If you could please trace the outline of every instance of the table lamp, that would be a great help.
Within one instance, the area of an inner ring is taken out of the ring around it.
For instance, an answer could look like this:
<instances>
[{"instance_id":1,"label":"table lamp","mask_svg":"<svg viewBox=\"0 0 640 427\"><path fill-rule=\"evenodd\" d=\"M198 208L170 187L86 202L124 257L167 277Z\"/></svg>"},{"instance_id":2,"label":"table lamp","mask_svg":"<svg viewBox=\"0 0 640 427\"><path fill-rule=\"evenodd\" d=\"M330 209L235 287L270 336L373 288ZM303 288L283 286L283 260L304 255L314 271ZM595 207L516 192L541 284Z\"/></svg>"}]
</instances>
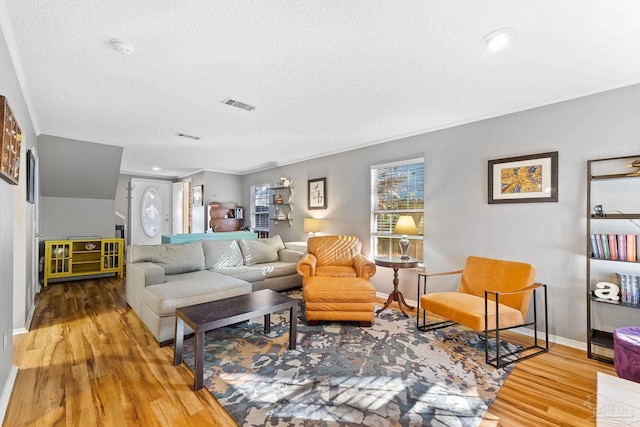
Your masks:
<instances>
[{"instance_id":1,"label":"table lamp","mask_svg":"<svg viewBox=\"0 0 640 427\"><path fill-rule=\"evenodd\" d=\"M309 233L312 235L317 232L320 231L321 225L321 220L316 218L304 218L303 226L303 230L305 233Z\"/></svg>"},{"instance_id":2,"label":"table lamp","mask_svg":"<svg viewBox=\"0 0 640 427\"><path fill-rule=\"evenodd\" d=\"M412 216L400 216L395 226L394 230L394 234L401 234L403 235L399 242L400 249L401 255L401 259L409 259L408 250L409 250L410 242L407 235L412 234L412 235L419 234L414 220Z\"/></svg>"}]
</instances>

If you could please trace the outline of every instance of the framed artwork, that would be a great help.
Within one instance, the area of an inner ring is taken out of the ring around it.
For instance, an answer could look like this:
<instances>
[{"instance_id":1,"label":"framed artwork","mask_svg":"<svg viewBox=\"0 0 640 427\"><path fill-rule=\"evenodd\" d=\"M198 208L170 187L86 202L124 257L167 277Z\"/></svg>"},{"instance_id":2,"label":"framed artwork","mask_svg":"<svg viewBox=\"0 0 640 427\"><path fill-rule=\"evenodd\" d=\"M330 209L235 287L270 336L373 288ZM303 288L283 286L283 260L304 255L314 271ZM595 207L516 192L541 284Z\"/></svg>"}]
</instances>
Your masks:
<instances>
[{"instance_id":1,"label":"framed artwork","mask_svg":"<svg viewBox=\"0 0 640 427\"><path fill-rule=\"evenodd\" d=\"M488 161L488 204L509 203L558 202L558 151L530 155L492 160Z\"/></svg>"},{"instance_id":2,"label":"framed artwork","mask_svg":"<svg viewBox=\"0 0 640 427\"><path fill-rule=\"evenodd\" d=\"M326 179L327 178L317 178L319 179L308 180L308 209L327 209Z\"/></svg>"},{"instance_id":3,"label":"framed artwork","mask_svg":"<svg viewBox=\"0 0 640 427\"><path fill-rule=\"evenodd\" d=\"M26 195L26 199L28 203L34 204L35 198L35 175L36 161L34 156L32 150L27 150L27 165L26 163L27 170L27 176L26 189L27 193Z\"/></svg>"}]
</instances>

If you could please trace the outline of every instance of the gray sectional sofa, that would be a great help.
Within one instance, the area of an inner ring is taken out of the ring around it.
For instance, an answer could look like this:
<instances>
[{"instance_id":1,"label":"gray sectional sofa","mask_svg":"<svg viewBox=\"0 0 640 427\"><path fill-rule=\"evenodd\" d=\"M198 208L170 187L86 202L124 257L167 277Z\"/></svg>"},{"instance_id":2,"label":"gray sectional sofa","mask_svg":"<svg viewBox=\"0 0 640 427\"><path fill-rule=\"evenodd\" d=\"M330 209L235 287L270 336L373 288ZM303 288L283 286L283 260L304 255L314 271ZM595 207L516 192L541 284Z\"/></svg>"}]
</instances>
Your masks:
<instances>
[{"instance_id":1,"label":"gray sectional sofa","mask_svg":"<svg viewBox=\"0 0 640 427\"><path fill-rule=\"evenodd\" d=\"M126 297L128 305L132 308L161 345L169 344L174 340L175 308L249 293L255 290L267 288L280 291L301 286L301 278L296 271L296 264L304 254L299 245L291 245L292 249L288 248L278 235L268 239L236 240L199 240L191 243L154 245L133 245L128 248L126 268Z\"/></svg>"}]
</instances>

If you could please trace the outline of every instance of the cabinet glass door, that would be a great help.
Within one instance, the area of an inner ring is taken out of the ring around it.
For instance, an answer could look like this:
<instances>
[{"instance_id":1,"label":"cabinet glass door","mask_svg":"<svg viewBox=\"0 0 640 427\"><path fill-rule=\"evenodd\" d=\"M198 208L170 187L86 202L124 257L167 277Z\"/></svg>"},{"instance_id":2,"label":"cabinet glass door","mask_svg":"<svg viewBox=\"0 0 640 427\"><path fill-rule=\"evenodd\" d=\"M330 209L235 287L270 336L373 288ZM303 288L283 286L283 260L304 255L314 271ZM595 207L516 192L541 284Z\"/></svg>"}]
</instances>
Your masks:
<instances>
[{"instance_id":1,"label":"cabinet glass door","mask_svg":"<svg viewBox=\"0 0 640 427\"><path fill-rule=\"evenodd\" d=\"M47 260L48 276L52 277L59 276L64 276L71 273L71 245L69 241L62 241L58 242L48 242L50 249L48 252L51 258Z\"/></svg>"},{"instance_id":2,"label":"cabinet glass door","mask_svg":"<svg viewBox=\"0 0 640 427\"><path fill-rule=\"evenodd\" d=\"M107 272L112 271L117 272L120 270L122 243L122 239L106 239L102 241L102 271Z\"/></svg>"}]
</instances>

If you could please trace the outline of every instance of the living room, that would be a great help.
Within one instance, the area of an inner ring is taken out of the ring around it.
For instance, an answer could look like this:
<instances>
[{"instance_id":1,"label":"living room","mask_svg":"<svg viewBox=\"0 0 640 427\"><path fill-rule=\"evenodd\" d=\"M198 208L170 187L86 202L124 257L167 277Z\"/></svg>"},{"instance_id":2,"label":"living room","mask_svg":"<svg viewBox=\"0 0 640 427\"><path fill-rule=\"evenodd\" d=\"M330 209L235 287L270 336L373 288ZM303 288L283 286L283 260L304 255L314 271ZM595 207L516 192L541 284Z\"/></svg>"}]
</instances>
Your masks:
<instances>
[{"instance_id":1,"label":"living room","mask_svg":"<svg viewBox=\"0 0 640 427\"><path fill-rule=\"evenodd\" d=\"M250 186L265 184L274 185L283 175L292 180L294 187L294 219L290 224L272 224L269 233L281 235L284 241L304 241L303 218L312 216L323 219L321 234L345 234L359 236L364 245L362 253L371 256L371 165L424 157L425 204L424 239L424 266L427 271L448 271L460 268L469 254L529 262L538 268L537 281L547 284L549 292L549 330L553 342L584 350L586 346L585 250L587 201L586 190L586 165L588 160L638 154L640 126L637 116L640 99L637 46L618 60L626 69L622 76L598 81L599 86L576 86L556 98L527 102L513 102L511 108L464 120L450 120L446 126L435 127L419 132L398 132L396 138L381 138L371 129L370 144L315 156L300 156L300 160L244 173L224 172L227 180L237 182L238 192L227 197L244 206L251 206ZM0 271L0 331L9 337L0 358L0 384L6 384L16 371L10 334L25 332L33 301L32 267L36 262L32 225L36 214L33 205L25 202L26 182L22 178L16 187L0 182ZM489 160L556 151L558 155L558 201L553 203L489 204L487 184ZM29 149L41 150L38 145L54 132L38 132L37 119L21 81L23 77L11 49L16 49L5 33L0 49L0 93L8 99L23 131L23 154ZM327 178L327 210L307 210L306 182L318 178ZM381 267L372 280L380 296L392 291L392 271ZM416 272L401 271L400 290L413 300L415 294ZM56 137L88 143L119 146L117 141L90 140L63 134ZM77 220L68 211L39 212L40 217L51 215L68 218L69 224ZM207 166L194 164L193 170L174 175L184 180ZM4 3L1 11L3 34L9 25ZM225 155L244 156L241 150L225 148ZM128 163L143 162L144 152L138 152ZM293 136L290 151L304 150ZM205 188L205 199L220 192L215 188ZM608 22L602 26L624 27L623 22ZM627 5L631 16L637 16L637 6ZM453 91L451 97L464 99L466 94ZM134 171L123 168L121 174L134 177ZM490 96L506 96L495 90ZM539 73L554 73L551 68ZM80 198L75 203L91 200ZM174 179L158 175L160 179Z\"/></svg>"}]
</instances>

